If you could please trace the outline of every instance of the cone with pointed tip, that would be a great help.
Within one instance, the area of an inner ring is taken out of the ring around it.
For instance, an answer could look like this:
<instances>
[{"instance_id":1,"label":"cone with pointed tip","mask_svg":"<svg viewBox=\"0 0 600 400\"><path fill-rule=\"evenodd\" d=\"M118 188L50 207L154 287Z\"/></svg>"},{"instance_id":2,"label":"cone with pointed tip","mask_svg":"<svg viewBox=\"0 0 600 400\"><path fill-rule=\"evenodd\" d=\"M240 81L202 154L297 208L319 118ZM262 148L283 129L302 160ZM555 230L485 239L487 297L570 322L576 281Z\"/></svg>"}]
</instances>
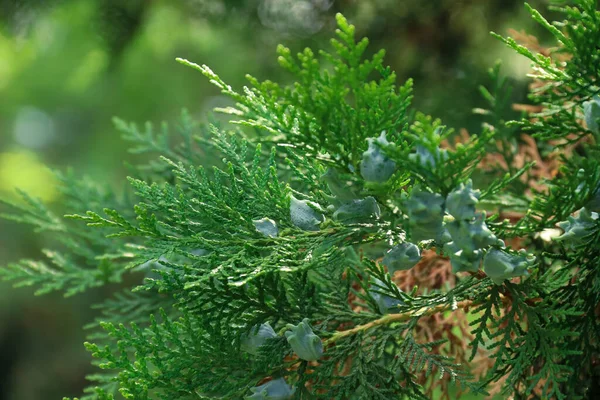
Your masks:
<instances>
[{"instance_id":1,"label":"cone with pointed tip","mask_svg":"<svg viewBox=\"0 0 600 400\"><path fill-rule=\"evenodd\" d=\"M392 275L399 270L407 270L415 266L420 261L421 257L419 249L415 244L406 242L393 247L390 251L386 253L381 263L388 268L388 272Z\"/></svg>"},{"instance_id":2,"label":"cone with pointed tip","mask_svg":"<svg viewBox=\"0 0 600 400\"><path fill-rule=\"evenodd\" d=\"M266 217L258 220L253 220L253 223L257 231L268 237L277 237L279 232L276 222Z\"/></svg>"},{"instance_id":3,"label":"cone with pointed tip","mask_svg":"<svg viewBox=\"0 0 600 400\"><path fill-rule=\"evenodd\" d=\"M396 169L396 163L384 154L380 146L390 145L386 138L386 133L384 130L378 138L368 138L368 149L363 153L363 157L360 166L360 172L365 181L382 183L387 181L394 173Z\"/></svg>"},{"instance_id":4,"label":"cone with pointed tip","mask_svg":"<svg viewBox=\"0 0 600 400\"><path fill-rule=\"evenodd\" d=\"M320 358L323 354L323 347L321 339L313 332L309 324L309 320L306 318L296 326L289 324L286 327L291 330L285 332L285 336L288 342L291 346L293 350L299 358L308 361L314 361Z\"/></svg>"},{"instance_id":5,"label":"cone with pointed tip","mask_svg":"<svg viewBox=\"0 0 600 400\"><path fill-rule=\"evenodd\" d=\"M489 229L485 223L485 213L478 213L474 219L470 221L460 220L455 220L446 224L446 227L451 237L455 247L463 251L464 256L474 254L475 251L489 246L498 244L498 239Z\"/></svg>"},{"instance_id":6,"label":"cone with pointed tip","mask_svg":"<svg viewBox=\"0 0 600 400\"><path fill-rule=\"evenodd\" d=\"M468 220L475 217L475 206L478 202L480 195L480 190L472 190L472 181L470 180L465 184L461 184L447 195L445 205L448 213L458 220Z\"/></svg>"},{"instance_id":7,"label":"cone with pointed tip","mask_svg":"<svg viewBox=\"0 0 600 400\"><path fill-rule=\"evenodd\" d=\"M563 241L572 247L582 242L584 237L590 234L597 223L598 215L597 213L593 213L584 207L580 209L577 216L569 216L567 221L558 222L558 226L565 231L562 235L554 238L554 240Z\"/></svg>"},{"instance_id":8,"label":"cone with pointed tip","mask_svg":"<svg viewBox=\"0 0 600 400\"><path fill-rule=\"evenodd\" d=\"M532 266L535 260L535 256L528 255L525 250L520 250L518 255L508 253L502 250L495 249L491 249L486 254L483 261L483 271L492 279L495 284L500 285L506 280L518 276L525 276L529 275L527 269Z\"/></svg>"},{"instance_id":9,"label":"cone with pointed tip","mask_svg":"<svg viewBox=\"0 0 600 400\"><path fill-rule=\"evenodd\" d=\"M305 200L299 200L292 196L291 195L290 208L290 216L293 224L302 230L311 231L315 231L319 230L319 226L324 220L324 216L315 210L315 209L320 207L316 204Z\"/></svg>"},{"instance_id":10,"label":"cone with pointed tip","mask_svg":"<svg viewBox=\"0 0 600 400\"><path fill-rule=\"evenodd\" d=\"M441 195L423 190L419 187L414 187L409 198L405 204L409 218L410 231L412 240L416 242L423 240L428 240L433 239L437 241L441 241L444 233L443 221L444 211L444 199Z\"/></svg>"},{"instance_id":11,"label":"cone with pointed tip","mask_svg":"<svg viewBox=\"0 0 600 400\"><path fill-rule=\"evenodd\" d=\"M450 254L450 261L452 268L453 273L464 272L475 272L479 270L484 253L484 250L477 250L472 253L468 255L464 254L462 250L458 250L457 252Z\"/></svg>"}]
</instances>

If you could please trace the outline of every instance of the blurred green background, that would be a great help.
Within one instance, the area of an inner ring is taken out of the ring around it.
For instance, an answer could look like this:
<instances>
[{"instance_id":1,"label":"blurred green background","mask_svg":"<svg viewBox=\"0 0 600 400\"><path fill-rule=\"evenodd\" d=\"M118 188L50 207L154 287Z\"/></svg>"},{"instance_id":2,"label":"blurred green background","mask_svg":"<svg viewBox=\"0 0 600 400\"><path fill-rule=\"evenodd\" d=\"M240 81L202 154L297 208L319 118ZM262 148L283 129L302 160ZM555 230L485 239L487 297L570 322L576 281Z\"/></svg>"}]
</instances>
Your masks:
<instances>
[{"instance_id":1,"label":"blurred green background","mask_svg":"<svg viewBox=\"0 0 600 400\"><path fill-rule=\"evenodd\" d=\"M128 152L110 123L113 115L136 122L174 120L185 106L200 121L214 107L229 104L200 74L175 62L176 56L207 64L237 89L245 83L244 74L284 82L290 78L278 68L274 49L279 42L297 51L307 46L326 48L335 26L334 13L341 12L356 26L358 35L371 38L370 52L387 48L387 62L402 80L415 78L415 107L442 119L450 126L476 131L482 122L470 110L482 105L476 85L488 82L487 70L498 59L503 59L504 71L514 81L514 101L525 101L528 62L512 53L488 34L492 30L506 35L508 28L527 31L544 40L548 37L529 18L521 0L88 0L0 0L0 196L13 197L16 186L62 210L61 201L48 168L72 167L78 175L120 186L126 173L123 162ZM46 400L79 395L86 382L84 376L93 371L83 345L85 333L81 327L95 317L89 305L113 291L110 286L65 300L59 294L33 298L31 288L13 289L6 283L0 283L0 400ZM26 228L0 219L0 266L23 257L38 258L49 238L36 235ZM544 1L531 1L534 7L545 8Z\"/></svg>"}]
</instances>

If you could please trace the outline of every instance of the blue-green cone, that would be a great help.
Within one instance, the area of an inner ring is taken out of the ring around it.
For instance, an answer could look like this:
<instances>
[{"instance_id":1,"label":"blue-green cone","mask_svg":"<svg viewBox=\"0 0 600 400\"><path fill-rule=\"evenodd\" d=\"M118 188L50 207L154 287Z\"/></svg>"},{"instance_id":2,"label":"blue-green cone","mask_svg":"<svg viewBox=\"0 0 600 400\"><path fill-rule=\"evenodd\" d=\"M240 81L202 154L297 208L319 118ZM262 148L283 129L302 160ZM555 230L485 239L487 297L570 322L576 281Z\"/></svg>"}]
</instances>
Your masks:
<instances>
[{"instance_id":1,"label":"blue-green cone","mask_svg":"<svg viewBox=\"0 0 600 400\"><path fill-rule=\"evenodd\" d=\"M300 359L308 361L314 361L320 358L323 354L323 347L321 339L313 332L309 324L309 320L306 318L296 326L289 324L286 327L291 330L285 332L285 336L292 349Z\"/></svg>"},{"instance_id":2,"label":"blue-green cone","mask_svg":"<svg viewBox=\"0 0 600 400\"><path fill-rule=\"evenodd\" d=\"M420 187L414 187L409 198L405 203L409 220L411 239L415 242L433 239L437 241L441 241L444 233L443 221L444 211L444 199L440 194L428 192L420 189Z\"/></svg>"},{"instance_id":3,"label":"blue-green cone","mask_svg":"<svg viewBox=\"0 0 600 400\"><path fill-rule=\"evenodd\" d=\"M446 211L456 219L459 220L469 220L475 217L475 206L478 202L480 195L480 190L472 190L472 181L470 180L465 184L461 184L447 195L445 205Z\"/></svg>"},{"instance_id":4,"label":"blue-green cone","mask_svg":"<svg viewBox=\"0 0 600 400\"><path fill-rule=\"evenodd\" d=\"M241 341L241 349L249 353L254 355L258 354L259 349L267 340L271 338L275 338L277 335L268 322L257 326L252 327L250 331L247 335L243 335Z\"/></svg>"},{"instance_id":5,"label":"blue-green cone","mask_svg":"<svg viewBox=\"0 0 600 400\"><path fill-rule=\"evenodd\" d=\"M305 200L299 200L292 196L291 195L290 206L290 216L293 224L300 229L308 231L315 231L319 230L319 226L324 220L324 216L314 209L320 207L316 204Z\"/></svg>"},{"instance_id":6,"label":"blue-green cone","mask_svg":"<svg viewBox=\"0 0 600 400\"><path fill-rule=\"evenodd\" d=\"M253 223L257 231L268 237L277 237L279 232L275 221L274 221L266 217L258 220L253 220Z\"/></svg>"},{"instance_id":7,"label":"blue-green cone","mask_svg":"<svg viewBox=\"0 0 600 400\"><path fill-rule=\"evenodd\" d=\"M371 222L379 218L381 213L378 203L373 197L370 196L360 200L352 200L338 208L333 215L333 219L347 223L364 223Z\"/></svg>"},{"instance_id":8,"label":"blue-green cone","mask_svg":"<svg viewBox=\"0 0 600 400\"><path fill-rule=\"evenodd\" d=\"M535 257L526 253L525 250L520 250L518 255L510 254L502 250L494 249L490 249L485 256L483 262L483 271L492 279L495 284L500 285L507 279L510 279L517 276L527 276L528 272L527 269L532 266L535 260Z\"/></svg>"},{"instance_id":9,"label":"blue-green cone","mask_svg":"<svg viewBox=\"0 0 600 400\"><path fill-rule=\"evenodd\" d=\"M464 255L471 255L477 250L489 246L498 244L498 238L490 231L485 223L485 213L478 213L475 218L469 221L463 220L456 220L446 223L446 227L451 237L455 247L463 251Z\"/></svg>"},{"instance_id":10,"label":"blue-green cone","mask_svg":"<svg viewBox=\"0 0 600 400\"><path fill-rule=\"evenodd\" d=\"M453 273L462 272L475 272L479 270L485 250L476 250L469 254L466 253L453 242L445 244L444 249L445 253L449 254L450 261Z\"/></svg>"},{"instance_id":11,"label":"blue-green cone","mask_svg":"<svg viewBox=\"0 0 600 400\"><path fill-rule=\"evenodd\" d=\"M581 208L577 217L570 216L567 221L558 222L558 226L565 231L561 236L554 238L554 240L564 241L570 245L574 246L582 242L583 238L591 233L593 228L597 225L598 213L592 213L585 208Z\"/></svg>"},{"instance_id":12,"label":"blue-green cone","mask_svg":"<svg viewBox=\"0 0 600 400\"><path fill-rule=\"evenodd\" d=\"M396 163L385 155L378 145L385 146L389 144L386 138L386 133L384 130L378 138L368 138L368 149L363 154L362 161L360 165L360 169L361 175L365 181L372 182L386 182L394 173L396 169Z\"/></svg>"},{"instance_id":13,"label":"blue-green cone","mask_svg":"<svg viewBox=\"0 0 600 400\"><path fill-rule=\"evenodd\" d=\"M369 295L374 299L378 306L378 308L381 314L387 314L396 311L399 306L405 305L405 303L398 299L386 295L379 292L386 287L384 283L378 279L373 280L374 283L369 291Z\"/></svg>"},{"instance_id":14,"label":"blue-green cone","mask_svg":"<svg viewBox=\"0 0 600 400\"><path fill-rule=\"evenodd\" d=\"M419 249L415 244L406 242L393 247L390 251L386 253L381 263L388 268L388 272L392 275L399 270L407 270L415 266L420 261L421 257Z\"/></svg>"},{"instance_id":15,"label":"blue-green cone","mask_svg":"<svg viewBox=\"0 0 600 400\"><path fill-rule=\"evenodd\" d=\"M482 250L478 250L473 253L469 255L462 255L460 252L456 254L450 255L450 261L452 268L453 273L462 272L477 272L480 267L484 252Z\"/></svg>"},{"instance_id":16,"label":"blue-green cone","mask_svg":"<svg viewBox=\"0 0 600 400\"><path fill-rule=\"evenodd\" d=\"M278 378L270 381L262 385L256 387L250 388L252 394L244 398L247 400L287 400L291 398L295 392L295 388L290 387L284 379L285 378Z\"/></svg>"}]
</instances>

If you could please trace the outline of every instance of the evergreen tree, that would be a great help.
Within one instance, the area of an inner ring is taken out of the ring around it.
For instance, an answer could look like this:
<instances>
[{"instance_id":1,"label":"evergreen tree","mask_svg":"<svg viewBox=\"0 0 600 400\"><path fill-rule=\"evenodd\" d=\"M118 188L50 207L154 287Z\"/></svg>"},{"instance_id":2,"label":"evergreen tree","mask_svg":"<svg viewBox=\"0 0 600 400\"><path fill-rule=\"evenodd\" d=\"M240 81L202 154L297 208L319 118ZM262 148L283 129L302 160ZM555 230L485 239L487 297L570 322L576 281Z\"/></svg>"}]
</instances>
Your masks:
<instances>
[{"instance_id":1,"label":"evergreen tree","mask_svg":"<svg viewBox=\"0 0 600 400\"><path fill-rule=\"evenodd\" d=\"M497 67L492 69L493 87L481 89L488 106L477 111L488 119L477 134L458 135L440 121L411 109L411 80L398 87L396 75L384 66L383 50L366 59L367 39L355 40L354 29L340 14L332 52L306 50L295 56L283 45L278 48L279 62L297 81L286 86L249 77L250 86L237 92L207 67L180 59L181 63L197 69L236 103L218 111L230 114L238 127L196 124L185 111L174 130L165 125L159 130L114 120L133 153L148 155L152 162L132 166L131 191L122 196L71 174L58 174L71 214L61 218L23 192L23 202L4 202L14 210L2 216L34 226L37 231L52 233L62 244L61 250L45 250L46 261L23 260L0 270L4 279L37 287L39 294L61 289L68 296L121 279L126 272L144 273L144 281L103 302L87 346L103 372L88 377L92 384L83 399L314 399L431 399L434 389L455 386L461 391L527 398L584 399L599 396L600 218L600 61L600 13L594 0L576 0L576 6L559 8L566 21L551 23L531 8L531 15L557 38L557 48L543 50L530 39L499 38L532 61L534 81L527 113L518 121L505 121L510 88Z\"/></svg>"}]
</instances>

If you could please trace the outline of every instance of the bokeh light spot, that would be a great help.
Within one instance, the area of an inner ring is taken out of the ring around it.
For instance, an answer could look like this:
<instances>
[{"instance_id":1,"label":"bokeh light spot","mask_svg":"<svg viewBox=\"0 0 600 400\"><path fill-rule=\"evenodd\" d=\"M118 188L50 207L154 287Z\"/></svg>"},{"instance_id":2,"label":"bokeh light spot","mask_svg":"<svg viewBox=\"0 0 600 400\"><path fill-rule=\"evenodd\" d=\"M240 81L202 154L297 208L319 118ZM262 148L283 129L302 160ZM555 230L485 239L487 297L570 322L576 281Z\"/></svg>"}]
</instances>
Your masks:
<instances>
[{"instance_id":1,"label":"bokeh light spot","mask_svg":"<svg viewBox=\"0 0 600 400\"><path fill-rule=\"evenodd\" d=\"M16 196L15 189L18 188L26 192L33 197L39 198L43 201L48 202L55 200L58 196L58 192L56 188L56 179L52 173L38 158L33 152L25 151L11 152L0 153L0 191L3 195Z\"/></svg>"}]
</instances>

